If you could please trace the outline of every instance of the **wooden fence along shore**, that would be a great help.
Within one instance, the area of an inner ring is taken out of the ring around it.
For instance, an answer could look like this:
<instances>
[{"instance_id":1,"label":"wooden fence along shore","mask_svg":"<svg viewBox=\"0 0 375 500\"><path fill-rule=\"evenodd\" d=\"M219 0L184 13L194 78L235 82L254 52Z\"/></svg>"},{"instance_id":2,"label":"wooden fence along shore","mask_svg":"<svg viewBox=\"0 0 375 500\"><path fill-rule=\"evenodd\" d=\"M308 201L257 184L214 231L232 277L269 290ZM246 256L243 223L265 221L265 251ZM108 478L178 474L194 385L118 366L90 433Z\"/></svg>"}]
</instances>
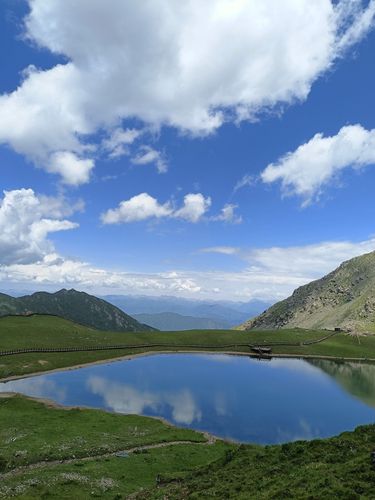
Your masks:
<instances>
[{"instance_id":1,"label":"wooden fence along shore","mask_svg":"<svg viewBox=\"0 0 375 500\"><path fill-rule=\"evenodd\" d=\"M339 332L331 332L331 333L319 339L300 342L265 342L261 344L238 343L214 345L192 344L176 344L154 343L130 345L128 344L104 345L95 346L65 347L47 348L49 347L34 347L5 350L0 351L0 356L5 356L21 354L36 353L55 353L78 352L100 351L109 350L122 350L145 349L163 348L172 349L201 349L205 350L216 349L232 349L245 347L261 355L270 355L272 352L272 347L284 346L287 347L300 347L307 346L319 343L337 334Z\"/></svg>"}]
</instances>

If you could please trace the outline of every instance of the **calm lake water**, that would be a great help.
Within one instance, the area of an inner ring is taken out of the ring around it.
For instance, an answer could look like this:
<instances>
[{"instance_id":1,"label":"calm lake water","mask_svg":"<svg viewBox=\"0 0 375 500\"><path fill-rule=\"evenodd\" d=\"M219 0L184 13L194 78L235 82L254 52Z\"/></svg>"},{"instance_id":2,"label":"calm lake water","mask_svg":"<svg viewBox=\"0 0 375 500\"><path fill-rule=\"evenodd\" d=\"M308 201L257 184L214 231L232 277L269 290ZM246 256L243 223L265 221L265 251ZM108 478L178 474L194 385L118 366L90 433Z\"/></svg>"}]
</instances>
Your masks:
<instances>
[{"instance_id":1,"label":"calm lake water","mask_svg":"<svg viewBox=\"0 0 375 500\"><path fill-rule=\"evenodd\" d=\"M240 356L192 354L161 354L58 372L0 384L0 392L14 391L33 396L47 398L66 405L81 405L121 412L163 417L177 425L210 432L215 435L240 441L266 444L330 436L366 423L375 422L375 366L367 364L345 363L317 360L309 362L297 359L274 359L270 361L262 361Z\"/></svg>"}]
</instances>

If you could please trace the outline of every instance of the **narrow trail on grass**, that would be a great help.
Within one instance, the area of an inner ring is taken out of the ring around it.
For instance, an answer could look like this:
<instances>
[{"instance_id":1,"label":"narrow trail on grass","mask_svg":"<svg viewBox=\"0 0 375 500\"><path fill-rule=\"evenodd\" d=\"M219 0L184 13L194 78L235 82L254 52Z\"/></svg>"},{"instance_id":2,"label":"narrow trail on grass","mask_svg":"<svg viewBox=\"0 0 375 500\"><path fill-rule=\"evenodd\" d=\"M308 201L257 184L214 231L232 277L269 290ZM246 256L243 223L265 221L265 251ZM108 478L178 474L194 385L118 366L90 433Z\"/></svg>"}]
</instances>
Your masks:
<instances>
[{"instance_id":1,"label":"narrow trail on grass","mask_svg":"<svg viewBox=\"0 0 375 500\"><path fill-rule=\"evenodd\" d=\"M127 454L141 453L148 450L162 448L171 446L190 445L211 446L218 440L215 436L205 433L204 434L206 441L201 442L197 441L185 440L165 442L139 446L126 449L121 449L114 451L96 455L90 455L83 457L74 457L65 459L36 462L25 466L20 466L6 472L0 474L0 481L9 478L37 469L39 469L62 465L99 460L105 458L115 457L122 453ZM119 456L118 459L126 459L126 456Z\"/></svg>"}]
</instances>

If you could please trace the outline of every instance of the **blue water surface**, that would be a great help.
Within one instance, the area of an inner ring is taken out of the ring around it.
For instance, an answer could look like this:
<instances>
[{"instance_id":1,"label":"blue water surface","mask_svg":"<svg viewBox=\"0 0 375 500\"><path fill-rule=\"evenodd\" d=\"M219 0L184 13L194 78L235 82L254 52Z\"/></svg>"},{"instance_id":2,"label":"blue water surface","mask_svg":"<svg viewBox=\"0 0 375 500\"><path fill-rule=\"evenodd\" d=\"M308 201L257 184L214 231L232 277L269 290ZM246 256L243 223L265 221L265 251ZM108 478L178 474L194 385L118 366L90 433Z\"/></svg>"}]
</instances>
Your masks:
<instances>
[{"instance_id":1,"label":"blue water surface","mask_svg":"<svg viewBox=\"0 0 375 500\"><path fill-rule=\"evenodd\" d=\"M237 441L267 444L331 436L362 424L375 422L374 396L375 366L371 365L336 363L332 361L310 362L297 359L273 359L269 361L262 361L243 356L200 354L157 354L136 358L46 374L0 384L0 393L13 391L36 397L47 398L61 404L95 407L122 413L130 413L162 417L176 425L206 431L222 438L229 438Z\"/></svg>"}]
</instances>

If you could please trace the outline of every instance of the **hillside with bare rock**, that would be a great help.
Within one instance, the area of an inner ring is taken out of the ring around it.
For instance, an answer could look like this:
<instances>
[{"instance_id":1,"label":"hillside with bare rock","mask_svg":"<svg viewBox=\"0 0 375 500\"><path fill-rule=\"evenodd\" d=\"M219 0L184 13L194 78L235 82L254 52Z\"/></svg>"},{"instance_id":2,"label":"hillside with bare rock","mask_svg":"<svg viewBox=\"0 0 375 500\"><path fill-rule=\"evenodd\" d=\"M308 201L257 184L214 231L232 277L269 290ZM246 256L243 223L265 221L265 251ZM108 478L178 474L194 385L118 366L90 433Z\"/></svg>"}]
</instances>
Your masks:
<instances>
[{"instance_id":1,"label":"hillside with bare rock","mask_svg":"<svg viewBox=\"0 0 375 500\"><path fill-rule=\"evenodd\" d=\"M340 328L349 332L362 333L375 333L375 251L342 263L336 270L321 279L312 282L295 290L293 294L288 298L275 304L260 315L240 325L239 329L245 330L256 329L302 328L315 329L329 329Z\"/></svg>"}]
</instances>

